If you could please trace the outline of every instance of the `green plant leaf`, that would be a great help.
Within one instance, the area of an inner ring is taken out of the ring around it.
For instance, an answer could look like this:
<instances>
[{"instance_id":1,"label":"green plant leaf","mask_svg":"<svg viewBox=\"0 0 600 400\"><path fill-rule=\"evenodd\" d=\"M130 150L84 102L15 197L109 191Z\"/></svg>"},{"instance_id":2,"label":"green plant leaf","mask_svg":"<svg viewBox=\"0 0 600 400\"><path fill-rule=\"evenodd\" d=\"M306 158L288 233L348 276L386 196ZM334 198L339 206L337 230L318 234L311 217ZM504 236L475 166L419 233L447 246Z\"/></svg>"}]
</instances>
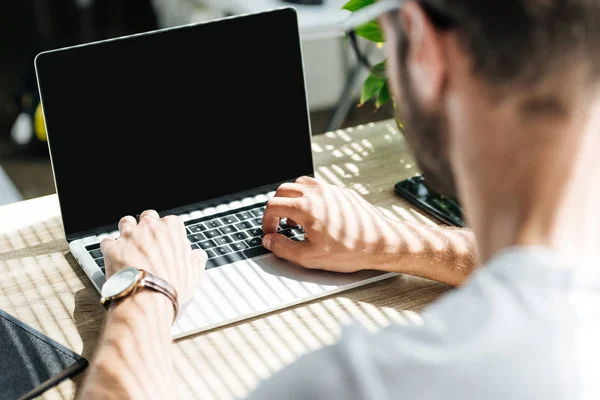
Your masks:
<instances>
[{"instance_id":1,"label":"green plant leaf","mask_svg":"<svg viewBox=\"0 0 600 400\"><path fill-rule=\"evenodd\" d=\"M386 64L387 60L385 60L373 66L373 70L379 73L385 73L386 69Z\"/></svg>"},{"instance_id":2,"label":"green plant leaf","mask_svg":"<svg viewBox=\"0 0 600 400\"><path fill-rule=\"evenodd\" d=\"M381 90L385 83L385 79L375 75L371 74L366 80L363 86L361 98L359 106L362 105L368 101L373 98L378 97Z\"/></svg>"},{"instance_id":3,"label":"green plant leaf","mask_svg":"<svg viewBox=\"0 0 600 400\"><path fill-rule=\"evenodd\" d=\"M382 107L385 104L389 102L391 97L390 94L389 87L387 79L384 82L384 83L379 92L376 102L376 108L378 109Z\"/></svg>"},{"instance_id":4,"label":"green plant leaf","mask_svg":"<svg viewBox=\"0 0 600 400\"><path fill-rule=\"evenodd\" d=\"M368 23L360 26L355 29L355 32L357 36L364 38L373 42L378 43L384 42L384 36L379 24L377 21L372 21Z\"/></svg>"},{"instance_id":5,"label":"green plant leaf","mask_svg":"<svg viewBox=\"0 0 600 400\"><path fill-rule=\"evenodd\" d=\"M386 67L386 61L383 61L373 66L373 70L364 83L359 106L361 106L368 101L374 98L379 99L381 94L382 89L387 86L387 79L385 75L384 75Z\"/></svg>"},{"instance_id":6,"label":"green plant leaf","mask_svg":"<svg viewBox=\"0 0 600 400\"><path fill-rule=\"evenodd\" d=\"M375 0L351 0L341 8L349 11L354 12L358 10L367 6L375 3Z\"/></svg>"},{"instance_id":7,"label":"green plant leaf","mask_svg":"<svg viewBox=\"0 0 600 400\"><path fill-rule=\"evenodd\" d=\"M354 31L356 35L376 43L381 43L385 40L383 36L383 32L377 21L372 21L367 23L356 28Z\"/></svg>"}]
</instances>

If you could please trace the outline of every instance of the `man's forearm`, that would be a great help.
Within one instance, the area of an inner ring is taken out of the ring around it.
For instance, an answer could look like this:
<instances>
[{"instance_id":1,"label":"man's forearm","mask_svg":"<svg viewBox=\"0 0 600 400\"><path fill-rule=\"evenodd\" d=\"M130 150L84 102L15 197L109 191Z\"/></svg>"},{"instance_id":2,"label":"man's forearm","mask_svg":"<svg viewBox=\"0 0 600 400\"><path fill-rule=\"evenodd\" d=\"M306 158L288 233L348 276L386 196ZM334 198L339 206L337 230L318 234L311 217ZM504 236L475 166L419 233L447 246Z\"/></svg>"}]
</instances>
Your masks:
<instances>
[{"instance_id":1,"label":"man's forearm","mask_svg":"<svg viewBox=\"0 0 600 400\"><path fill-rule=\"evenodd\" d=\"M172 373L172 348L171 325L173 317L173 308L170 300L160 293L144 291L133 296L112 307L108 314L104 330L97 350L82 388L78 394L78 398L85 399L101 398L106 399L150 398L165 399L174 397Z\"/></svg>"},{"instance_id":2,"label":"man's forearm","mask_svg":"<svg viewBox=\"0 0 600 400\"><path fill-rule=\"evenodd\" d=\"M381 259L376 262L377 268L388 272L397 272L422 277L454 286L460 285L471 273L475 268L475 241L474 236L469 230L409 223L405 222L401 223L389 220L389 226L384 227L385 238L382 242L379 254Z\"/></svg>"}]
</instances>

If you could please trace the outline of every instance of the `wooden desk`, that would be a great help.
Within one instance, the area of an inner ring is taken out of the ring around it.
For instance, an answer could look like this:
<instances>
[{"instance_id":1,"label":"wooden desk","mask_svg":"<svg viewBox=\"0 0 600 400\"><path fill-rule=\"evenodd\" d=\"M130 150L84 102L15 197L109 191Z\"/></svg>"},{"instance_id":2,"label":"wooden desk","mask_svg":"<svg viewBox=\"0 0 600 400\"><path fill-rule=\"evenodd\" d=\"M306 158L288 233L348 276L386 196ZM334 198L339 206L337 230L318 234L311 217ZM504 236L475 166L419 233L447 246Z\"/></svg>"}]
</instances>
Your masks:
<instances>
[{"instance_id":1,"label":"wooden desk","mask_svg":"<svg viewBox=\"0 0 600 400\"><path fill-rule=\"evenodd\" d=\"M337 341L342 325L356 320L374 330L392 323L416 323L419 319L417 312L445 291L446 286L419 278L400 276L382 282L179 340L174 344L177 385L180 398L227 399L242 397L252 390L259 382L306 353ZM106 313L99 303L99 296L70 253L63 235L57 198L53 195L0 207L0 308L89 359L93 355ZM393 193L394 182L416 174L413 162L393 121L379 123L315 136L313 147L317 176L325 181L354 188L389 217L433 224ZM80 378L62 383L59 387L46 394L46 398L72 398Z\"/></svg>"}]
</instances>

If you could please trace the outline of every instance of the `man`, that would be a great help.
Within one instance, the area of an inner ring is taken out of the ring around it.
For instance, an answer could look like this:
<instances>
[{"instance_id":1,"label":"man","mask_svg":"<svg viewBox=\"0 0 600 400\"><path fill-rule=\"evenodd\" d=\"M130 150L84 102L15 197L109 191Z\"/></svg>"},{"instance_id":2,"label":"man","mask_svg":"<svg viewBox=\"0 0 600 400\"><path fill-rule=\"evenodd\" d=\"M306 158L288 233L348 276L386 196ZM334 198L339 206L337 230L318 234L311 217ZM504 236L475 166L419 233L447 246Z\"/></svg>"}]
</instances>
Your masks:
<instances>
[{"instance_id":1,"label":"man","mask_svg":"<svg viewBox=\"0 0 600 400\"><path fill-rule=\"evenodd\" d=\"M600 2L586 0L422 0L387 6L380 20L389 45L388 74L409 142L429 182L448 194L456 194L465 208L474 239L468 233L390 223L356 194L306 178L282 186L268 205L264 217L264 245L277 255L307 267L349 272L357 268L379 268L428 277L461 286L423 312L423 326L393 326L373 335L354 327L344 333L339 343L308 355L260 385L251 398L304 399L389 399L600 399L600 317L599 192L600 106ZM171 303L161 294L143 292L112 306L99 348L81 392L82 398L107 397L170 398L173 394L170 341ZM128 265L143 266L173 284L184 298L191 294L206 256L189 251L181 222L174 217L162 219L150 210L137 222L129 216L120 221L121 238L101 243L110 274ZM298 243L273 233L280 218L292 219L306 230L306 242ZM474 265L472 254L476 249L478 269L464 282Z\"/></svg>"}]
</instances>

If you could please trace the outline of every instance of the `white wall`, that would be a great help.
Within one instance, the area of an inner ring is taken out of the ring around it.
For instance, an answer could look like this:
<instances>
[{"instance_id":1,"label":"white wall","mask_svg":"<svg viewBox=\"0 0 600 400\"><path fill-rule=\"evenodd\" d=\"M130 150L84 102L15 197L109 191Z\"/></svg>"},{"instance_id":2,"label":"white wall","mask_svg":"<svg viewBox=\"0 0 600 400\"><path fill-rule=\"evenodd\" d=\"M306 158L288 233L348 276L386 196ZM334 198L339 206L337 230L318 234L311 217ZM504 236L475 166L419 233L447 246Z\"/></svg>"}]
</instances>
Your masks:
<instances>
[{"instance_id":1,"label":"white wall","mask_svg":"<svg viewBox=\"0 0 600 400\"><path fill-rule=\"evenodd\" d=\"M302 42L309 107L312 112L335 107L345 84L347 65L343 40L336 38L323 39L306 41Z\"/></svg>"},{"instance_id":2,"label":"white wall","mask_svg":"<svg viewBox=\"0 0 600 400\"><path fill-rule=\"evenodd\" d=\"M303 40L303 49L309 106L311 111L317 111L334 108L345 85L348 67L354 61L350 49L345 46L343 38L330 38ZM199 5L200 1L188 0L152 0L158 15L161 26L165 27L209 20L218 17L218 13ZM360 84L355 91L356 98L360 97Z\"/></svg>"}]
</instances>

